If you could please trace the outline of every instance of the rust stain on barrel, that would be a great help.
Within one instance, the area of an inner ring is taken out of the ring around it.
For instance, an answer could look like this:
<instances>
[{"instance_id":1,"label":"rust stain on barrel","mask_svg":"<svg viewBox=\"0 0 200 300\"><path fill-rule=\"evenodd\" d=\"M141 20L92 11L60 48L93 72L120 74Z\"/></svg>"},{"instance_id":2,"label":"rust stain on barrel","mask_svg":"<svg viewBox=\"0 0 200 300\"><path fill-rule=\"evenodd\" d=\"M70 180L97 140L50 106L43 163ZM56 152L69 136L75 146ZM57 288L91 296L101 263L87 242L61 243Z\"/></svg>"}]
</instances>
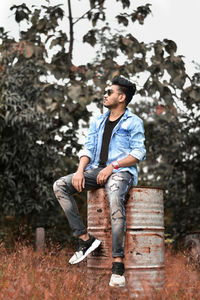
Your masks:
<instances>
[{"instance_id":1,"label":"rust stain on barrel","mask_svg":"<svg viewBox=\"0 0 200 300\"><path fill-rule=\"evenodd\" d=\"M149 187L135 187L130 189L127 199L126 206L126 214L127 228L125 250L125 260L124 260L126 272L125 273L127 280L129 290L135 295L135 293L142 292L144 284L156 288L161 288L164 283L164 223L163 190L159 188ZM105 270L105 272L111 272L112 260L112 249L110 214L106 193L104 188L99 189L88 192L88 231L103 241L100 253L96 252L89 256L87 260L88 270Z\"/></svg>"}]
</instances>

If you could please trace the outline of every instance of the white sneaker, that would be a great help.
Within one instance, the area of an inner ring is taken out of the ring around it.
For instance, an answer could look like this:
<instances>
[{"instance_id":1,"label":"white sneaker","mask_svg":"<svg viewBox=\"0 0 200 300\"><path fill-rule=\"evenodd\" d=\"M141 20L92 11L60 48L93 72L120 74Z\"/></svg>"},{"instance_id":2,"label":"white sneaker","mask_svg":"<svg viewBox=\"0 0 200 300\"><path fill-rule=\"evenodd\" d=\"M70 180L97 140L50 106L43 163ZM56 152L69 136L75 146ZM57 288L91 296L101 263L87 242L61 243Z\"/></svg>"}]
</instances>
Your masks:
<instances>
[{"instance_id":1,"label":"white sneaker","mask_svg":"<svg viewBox=\"0 0 200 300\"><path fill-rule=\"evenodd\" d=\"M111 277L109 284L109 286L116 287L124 287L125 285L125 279L124 275L112 274Z\"/></svg>"},{"instance_id":2,"label":"white sneaker","mask_svg":"<svg viewBox=\"0 0 200 300\"><path fill-rule=\"evenodd\" d=\"M97 248L98 248L101 243L101 241L95 238L91 235L88 236L90 236L89 240L85 241L79 239L79 245L78 249L70 259L69 262L71 264L75 264L80 262L88 255Z\"/></svg>"}]
</instances>

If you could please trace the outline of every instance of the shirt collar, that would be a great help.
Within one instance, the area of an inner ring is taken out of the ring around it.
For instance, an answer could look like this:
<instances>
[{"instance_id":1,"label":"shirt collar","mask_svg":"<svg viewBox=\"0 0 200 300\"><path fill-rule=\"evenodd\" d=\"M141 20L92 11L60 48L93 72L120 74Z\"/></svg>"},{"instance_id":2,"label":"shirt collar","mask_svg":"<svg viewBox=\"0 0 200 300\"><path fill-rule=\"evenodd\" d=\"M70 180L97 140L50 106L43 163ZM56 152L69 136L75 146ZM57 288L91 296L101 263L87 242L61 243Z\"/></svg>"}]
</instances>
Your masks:
<instances>
[{"instance_id":1,"label":"shirt collar","mask_svg":"<svg viewBox=\"0 0 200 300\"><path fill-rule=\"evenodd\" d=\"M131 116L132 114L128 108L126 108L125 112L122 118L123 119L125 119ZM109 109L103 116L104 119L107 118L110 112Z\"/></svg>"}]
</instances>

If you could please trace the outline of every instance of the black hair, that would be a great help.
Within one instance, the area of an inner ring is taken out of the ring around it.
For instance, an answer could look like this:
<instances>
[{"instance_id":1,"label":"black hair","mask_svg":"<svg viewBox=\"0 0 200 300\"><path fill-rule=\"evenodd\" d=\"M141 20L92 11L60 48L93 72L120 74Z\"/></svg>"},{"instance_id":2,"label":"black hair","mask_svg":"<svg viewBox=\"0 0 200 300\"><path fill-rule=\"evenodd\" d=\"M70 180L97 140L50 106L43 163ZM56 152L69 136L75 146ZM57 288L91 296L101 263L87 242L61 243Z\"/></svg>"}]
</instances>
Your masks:
<instances>
[{"instance_id":1,"label":"black hair","mask_svg":"<svg viewBox=\"0 0 200 300\"><path fill-rule=\"evenodd\" d=\"M125 94L126 96L126 107L132 99L132 98L136 91L136 85L132 83L128 80L123 77L119 76L115 76L112 80L112 84L114 85L118 85L121 92Z\"/></svg>"}]
</instances>

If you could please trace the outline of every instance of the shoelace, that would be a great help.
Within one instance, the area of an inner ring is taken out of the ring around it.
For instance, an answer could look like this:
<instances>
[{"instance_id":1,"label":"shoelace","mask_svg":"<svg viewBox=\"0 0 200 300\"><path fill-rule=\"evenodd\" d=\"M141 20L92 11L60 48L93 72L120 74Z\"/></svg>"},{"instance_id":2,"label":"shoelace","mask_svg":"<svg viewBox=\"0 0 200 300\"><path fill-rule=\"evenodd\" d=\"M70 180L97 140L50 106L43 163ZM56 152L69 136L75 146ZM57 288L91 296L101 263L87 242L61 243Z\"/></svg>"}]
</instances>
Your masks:
<instances>
[{"instance_id":1,"label":"shoelace","mask_svg":"<svg viewBox=\"0 0 200 300\"><path fill-rule=\"evenodd\" d=\"M77 247L78 251L83 250L85 250L90 244L92 239L90 235L90 238L86 241L84 241L81 239L78 240L78 249Z\"/></svg>"},{"instance_id":2,"label":"shoelace","mask_svg":"<svg viewBox=\"0 0 200 300\"><path fill-rule=\"evenodd\" d=\"M120 262L115 262L114 264L113 262L112 271L113 274L123 275L125 270L124 268L124 264Z\"/></svg>"}]
</instances>

